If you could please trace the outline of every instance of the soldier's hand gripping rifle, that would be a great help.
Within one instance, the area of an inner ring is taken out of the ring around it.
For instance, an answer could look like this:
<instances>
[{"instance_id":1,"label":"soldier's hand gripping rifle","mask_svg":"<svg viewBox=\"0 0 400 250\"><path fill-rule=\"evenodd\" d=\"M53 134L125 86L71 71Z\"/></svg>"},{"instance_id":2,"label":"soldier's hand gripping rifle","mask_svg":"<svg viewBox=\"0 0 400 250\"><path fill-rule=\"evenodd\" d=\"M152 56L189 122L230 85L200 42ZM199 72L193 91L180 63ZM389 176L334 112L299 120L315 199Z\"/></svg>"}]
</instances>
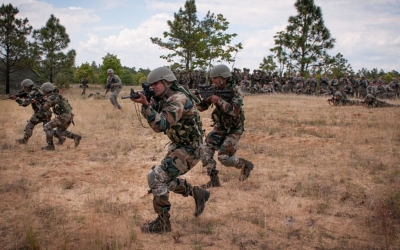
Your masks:
<instances>
[{"instance_id":1,"label":"soldier's hand gripping rifle","mask_svg":"<svg viewBox=\"0 0 400 250\"><path fill-rule=\"evenodd\" d=\"M146 98L149 103L150 103L152 96L153 98L154 92L150 87L150 84L147 82L143 82L142 85L143 91L136 92L131 88L129 96L122 96L121 99L129 99L127 98L134 99L139 99L140 97L139 92L141 92Z\"/></svg>"},{"instance_id":2,"label":"soldier's hand gripping rifle","mask_svg":"<svg viewBox=\"0 0 400 250\"><path fill-rule=\"evenodd\" d=\"M330 106L331 105L336 106L337 105L337 101L335 99L333 95L331 98L327 100Z\"/></svg>"},{"instance_id":3,"label":"soldier's hand gripping rifle","mask_svg":"<svg viewBox=\"0 0 400 250\"><path fill-rule=\"evenodd\" d=\"M205 100L210 97L210 96L215 95L222 97L224 99L228 99L232 98L233 92L232 90L220 90L212 88L212 86L210 85L200 85L199 84L198 89L193 90L193 91L195 95L199 95L203 100Z\"/></svg>"},{"instance_id":4,"label":"soldier's hand gripping rifle","mask_svg":"<svg viewBox=\"0 0 400 250\"><path fill-rule=\"evenodd\" d=\"M6 100L10 99L14 100L18 98L25 98L27 97L29 93L22 90L20 90L20 91L13 95L8 95L10 96L1 100Z\"/></svg>"}]
</instances>

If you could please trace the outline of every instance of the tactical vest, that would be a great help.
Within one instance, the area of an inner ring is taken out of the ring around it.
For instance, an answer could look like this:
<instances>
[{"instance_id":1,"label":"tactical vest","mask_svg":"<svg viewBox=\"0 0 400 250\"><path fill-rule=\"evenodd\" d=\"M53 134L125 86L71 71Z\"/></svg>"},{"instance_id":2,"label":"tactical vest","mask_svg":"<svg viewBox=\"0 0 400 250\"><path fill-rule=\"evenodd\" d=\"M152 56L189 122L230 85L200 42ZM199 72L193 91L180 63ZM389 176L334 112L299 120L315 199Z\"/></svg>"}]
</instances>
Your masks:
<instances>
[{"instance_id":1,"label":"tactical vest","mask_svg":"<svg viewBox=\"0 0 400 250\"><path fill-rule=\"evenodd\" d=\"M72 109L72 108L69 103L67 99L60 95L58 95L59 100L57 104L53 107L53 111L56 115L60 115L64 113L71 113ZM51 100L53 100L58 97L56 95L52 97L53 99Z\"/></svg>"},{"instance_id":2,"label":"tactical vest","mask_svg":"<svg viewBox=\"0 0 400 250\"><path fill-rule=\"evenodd\" d=\"M244 122L245 118L243 109L240 110L240 114L236 116L233 116L223 111L220 107L216 105L211 115L212 119L212 120L219 128L224 130L228 132L228 133L233 129L243 129L244 127ZM222 97L220 98L229 103L232 101L233 95L231 97L225 96L220 96ZM228 88L225 89L230 90L234 92L234 87L231 83Z\"/></svg>"},{"instance_id":3,"label":"tactical vest","mask_svg":"<svg viewBox=\"0 0 400 250\"><path fill-rule=\"evenodd\" d=\"M205 132L202 127L201 119L199 113L196 108L195 103L200 102L192 93L181 86L179 86L175 83L173 83L170 88L174 91L179 92L183 94L192 102L193 108L195 110L194 114L190 115L185 115L181 117L181 119L168 129L165 133L171 141L188 145L195 145L198 143L203 143L203 137ZM156 104L160 108L165 105L161 105L164 100Z\"/></svg>"}]
</instances>

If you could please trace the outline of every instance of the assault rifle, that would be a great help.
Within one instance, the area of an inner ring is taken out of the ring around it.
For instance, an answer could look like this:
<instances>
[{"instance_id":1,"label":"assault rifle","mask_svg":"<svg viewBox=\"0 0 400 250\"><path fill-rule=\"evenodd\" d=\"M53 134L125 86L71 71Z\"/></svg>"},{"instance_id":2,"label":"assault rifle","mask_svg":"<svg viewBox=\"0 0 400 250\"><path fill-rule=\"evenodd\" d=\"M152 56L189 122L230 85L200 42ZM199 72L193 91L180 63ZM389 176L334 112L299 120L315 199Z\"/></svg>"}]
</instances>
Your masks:
<instances>
[{"instance_id":1,"label":"assault rifle","mask_svg":"<svg viewBox=\"0 0 400 250\"><path fill-rule=\"evenodd\" d=\"M29 93L22 90L21 90L15 94L11 95L8 95L10 96L1 100L4 100L13 99L15 97L19 98L23 98L27 97Z\"/></svg>"},{"instance_id":2,"label":"assault rifle","mask_svg":"<svg viewBox=\"0 0 400 250\"><path fill-rule=\"evenodd\" d=\"M233 91L231 90L220 90L212 88L212 86L210 85L200 85L197 87L199 88L194 90L194 94L196 95L200 95L203 100L205 100L210 97L210 96L215 95L219 96L223 98L229 99L233 97Z\"/></svg>"},{"instance_id":3,"label":"assault rifle","mask_svg":"<svg viewBox=\"0 0 400 250\"><path fill-rule=\"evenodd\" d=\"M115 83L117 83L117 81L113 78L112 78L110 83L107 83L105 87L106 90L105 95L106 97L106 95L111 89L111 85Z\"/></svg>"},{"instance_id":4,"label":"assault rifle","mask_svg":"<svg viewBox=\"0 0 400 250\"><path fill-rule=\"evenodd\" d=\"M331 98L327 100L329 104L330 105L337 106L339 103L337 100L336 101L333 95Z\"/></svg>"},{"instance_id":5,"label":"assault rifle","mask_svg":"<svg viewBox=\"0 0 400 250\"><path fill-rule=\"evenodd\" d=\"M143 82L142 85L143 91L136 92L131 88L129 96L122 96L121 99L129 99L127 98L134 99L139 99L140 97L139 92L143 94L146 98L149 103L150 103L152 96L153 98L154 92L150 87L150 84L147 82Z\"/></svg>"}]
</instances>

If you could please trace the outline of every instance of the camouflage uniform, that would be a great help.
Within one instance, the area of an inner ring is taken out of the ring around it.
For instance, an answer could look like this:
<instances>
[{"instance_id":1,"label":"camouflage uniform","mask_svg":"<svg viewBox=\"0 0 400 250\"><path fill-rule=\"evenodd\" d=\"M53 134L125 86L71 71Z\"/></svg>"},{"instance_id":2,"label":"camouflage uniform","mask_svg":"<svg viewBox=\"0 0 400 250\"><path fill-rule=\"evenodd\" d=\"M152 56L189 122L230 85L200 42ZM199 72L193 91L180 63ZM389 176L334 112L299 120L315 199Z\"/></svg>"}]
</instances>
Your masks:
<instances>
[{"instance_id":1,"label":"camouflage uniform","mask_svg":"<svg viewBox=\"0 0 400 250\"><path fill-rule=\"evenodd\" d=\"M82 91L81 95L85 95L86 91L86 90L88 87L88 80L86 76L84 76L81 80L81 86L83 90Z\"/></svg>"},{"instance_id":2,"label":"camouflage uniform","mask_svg":"<svg viewBox=\"0 0 400 250\"><path fill-rule=\"evenodd\" d=\"M369 94L368 94L364 100L363 103L366 107L371 108L391 107L400 107L400 105L391 104L383 101L381 101L375 98L373 95Z\"/></svg>"},{"instance_id":3,"label":"camouflage uniform","mask_svg":"<svg viewBox=\"0 0 400 250\"><path fill-rule=\"evenodd\" d=\"M61 135L74 140L75 146L76 147L78 146L81 139L81 136L73 133L67 130L70 125L73 121L74 114L72 112L72 108L69 104L67 99L66 99L56 91L53 92L46 96L46 101L43 106L48 112L52 109L52 111L57 116L44 125L44 131L46 135L47 146L41 149L48 150L54 150L53 137L57 133ZM56 128L56 133L54 130L52 129Z\"/></svg>"},{"instance_id":4,"label":"camouflage uniform","mask_svg":"<svg viewBox=\"0 0 400 250\"><path fill-rule=\"evenodd\" d=\"M338 91L331 97L333 98L328 100L328 101L331 105L338 106L355 106L362 105L362 102L358 100L351 100L347 98L347 95L339 91Z\"/></svg>"},{"instance_id":5,"label":"camouflage uniform","mask_svg":"<svg viewBox=\"0 0 400 250\"><path fill-rule=\"evenodd\" d=\"M148 123L153 130L158 133L163 132L168 136L171 141L168 149L168 153L159 166L153 167L151 171L155 172L156 179L148 183L154 196L153 204L155 212L159 214L169 211L171 206L168 195L169 191L182 195L186 197L191 194L193 187L184 179L176 178L186 173L190 170L200 161L201 155L201 144L202 134L200 120L198 113L192 101L183 94L179 92L169 91L163 98L157 101L157 105L151 106L142 110L143 116L147 119Z\"/></svg>"},{"instance_id":6,"label":"camouflage uniform","mask_svg":"<svg viewBox=\"0 0 400 250\"><path fill-rule=\"evenodd\" d=\"M212 119L215 123L212 131L207 135L204 147L204 156L202 159L203 167L207 167L207 172L211 180L203 187L220 186L218 175L217 175L219 171L216 168L216 162L214 159L214 155L215 151L218 151L218 159L220 163L227 167L234 167L242 170L239 180L243 181L247 178L254 165L245 159L239 158L235 155L240 138L244 130L244 113L242 109L244 95L238 86L233 86L231 79L227 78L225 90L231 90L233 96L229 97L221 97L215 105L214 103L215 108L212 113ZM207 99L202 101L198 106L199 111L206 111L212 104L211 100Z\"/></svg>"},{"instance_id":7,"label":"camouflage uniform","mask_svg":"<svg viewBox=\"0 0 400 250\"><path fill-rule=\"evenodd\" d=\"M311 77L307 79L305 83L305 87L309 86L309 87L311 94L315 93L317 85L317 80L316 80L314 75L313 74L310 76Z\"/></svg>"},{"instance_id":8,"label":"camouflage uniform","mask_svg":"<svg viewBox=\"0 0 400 250\"><path fill-rule=\"evenodd\" d=\"M17 142L21 144L26 144L31 136L32 136L33 130L36 125L40 123L44 126L48 122L51 120L52 113L49 111L43 108L43 103L44 105L45 100L43 100L43 95L40 91L38 87L33 87L30 92L23 96L23 99L18 98L16 101L20 106L25 107L31 105L34 112L30 119L28 120L24 130L24 136L22 139L18 139ZM55 131L54 132L55 137L58 138L58 144L64 144L65 138ZM32 102L32 100L36 100L36 102Z\"/></svg>"},{"instance_id":9,"label":"camouflage uniform","mask_svg":"<svg viewBox=\"0 0 400 250\"><path fill-rule=\"evenodd\" d=\"M360 98L364 98L367 94L367 89L369 85L369 81L367 80L365 76L363 76L359 84L359 96Z\"/></svg>"},{"instance_id":10,"label":"camouflage uniform","mask_svg":"<svg viewBox=\"0 0 400 250\"><path fill-rule=\"evenodd\" d=\"M107 79L107 83L110 87L111 86L111 93L109 99L113 106L118 109L122 109L122 108L119 103L118 104L117 98L122 88L122 84L120 79L118 75L113 74L112 76L108 76ZM112 86L110 85L112 84Z\"/></svg>"},{"instance_id":11,"label":"camouflage uniform","mask_svg":"<svg viewBox=\"0 0 400 250\"><path fill-rule=\"evenodd\" d=\"M337 90L339 90L339 82L337 78L336 77L335 75L332 80L330 82L331 87L336 91Z\"/></svg>"},{"instance_id":12,"label":"camouflage uniform","mask_svg":"<svg viewBox=\"0 0 400 250\"><path fill-rule=\"evenodd\" d=\"M399 88L400 84L398 80L396 79L398 78L393 78L393 79L389 84L389 85L394 91L396 97L399 97Z\"/></svg>"}]
</instances>

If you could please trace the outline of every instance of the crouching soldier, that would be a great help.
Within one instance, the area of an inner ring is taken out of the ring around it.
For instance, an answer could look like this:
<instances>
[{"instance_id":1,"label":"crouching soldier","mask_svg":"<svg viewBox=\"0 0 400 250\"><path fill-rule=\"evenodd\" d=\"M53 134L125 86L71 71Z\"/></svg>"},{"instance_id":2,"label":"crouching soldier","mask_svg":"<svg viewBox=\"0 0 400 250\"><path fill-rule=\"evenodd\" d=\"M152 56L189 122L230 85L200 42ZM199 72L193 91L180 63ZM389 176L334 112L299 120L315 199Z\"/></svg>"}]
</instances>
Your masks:
<instances>
[{"instance_id":1,"label":"crouching soldier","mask_svg":"<svg viewBox=\"0 0 400 250\"><path fill-rule=\"evenodd\" d=\"M44 125L44 129L46 136L47 146L41 148L44 150L54 150L55 148L53 141L53 137L54 133L53 128L56 128L56 132L63 136L74 140L75 146L76 147L80 144L81 136L73 133L67 130L67 129L73 121L73 117L72 108L68 102L55 88L52 83L46 82L40 87L44 95L46 100L43 107L48 111L52 110L56 117Z\"/></svg>"},{"instance_id":2,"label":"crouching soldier","mask_svg":"<svg viewBox=\"0 0 400 250\"><path fill-rule=\"evenodd\" d=\"M51 120L52 115L50 111L44 109L43 106L44 103L43 96L38 87L35 87L33 81L29 79L26 79L21 82L21 86L24 90L19 92L18 97L16 95L9 97L16 101L19 105L23 107L32 106L34 113L28 121L25 127L24 134L23 138L16 140L17 143L22 144L26 144L32 135L34 127L39 123L43 123L43 126ZM58 144L61 145L65 141L65 137L60 136L56 131L53 135L58 138Z\"/></svg>"}]
</instances>

